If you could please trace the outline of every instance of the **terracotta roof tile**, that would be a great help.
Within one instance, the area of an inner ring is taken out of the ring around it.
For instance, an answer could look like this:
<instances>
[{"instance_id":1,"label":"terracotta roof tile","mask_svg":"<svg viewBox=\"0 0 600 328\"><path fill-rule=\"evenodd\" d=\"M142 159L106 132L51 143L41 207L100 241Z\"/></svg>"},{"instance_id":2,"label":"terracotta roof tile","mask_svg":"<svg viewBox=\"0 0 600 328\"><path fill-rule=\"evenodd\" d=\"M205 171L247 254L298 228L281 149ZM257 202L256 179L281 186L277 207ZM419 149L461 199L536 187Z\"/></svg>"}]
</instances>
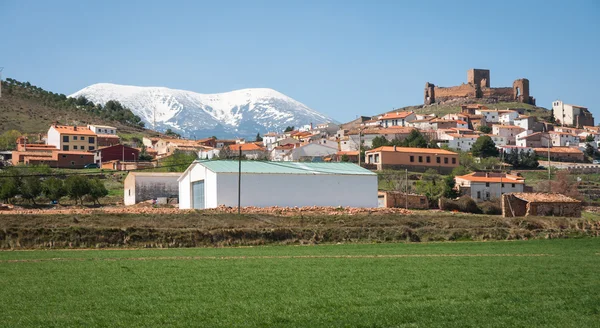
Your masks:
<instances>
[{"instance_id":1,"label":"terracotta roof tile","mask_svg":"<svg viewBox=\"0 0 600 328\"><path fill-rule=\"evenodd\" d=\"M381 116L379 119L380 120L390 119L405 118L414 113L410 111L404 111L402 112L397 112L387 113Z\"/></svg>"},{"instance_id":2,"label":"terracotta roof tile","mask_svg":"<svg viewBox=\"0 0 600 328\"><path fill-rule=\"evenodd\" d=\"M57 130L60 134L75 135L85 135L94 136L96 135L93 131L86 127L78 126L62 126L58 125L54 126L54 124L52 127Z\"/></svg>"},{"instance_id":3,"label":"terracotta roof tile","mask_svg":"<svg viewBox=\"0 0 600 328\"><path fill-rule=\"evenodd\" d=\"M401 147L396 147L395 151L393 146L384 146L380 147L366 152L368 153L379 152L390 152L415 153L415 154L422 153L435 154L446 155L457 155L457 153L450 151L442 149L428 148L423 148Z\"/></svg>"},{"instance_id":4,"label":"terracotta roof tile","mask_svg":"<svg viewBox=\"0 0 600 328\"><path fill-rule=\"evenodd\" d=\"M455 177L458 179L461 179L473 182L506 183L511 183L524 184L525 182L524 178L518 176L502 173L492 173L478 172L474 172L469 174Z\"/></svg>"}]
</instances>

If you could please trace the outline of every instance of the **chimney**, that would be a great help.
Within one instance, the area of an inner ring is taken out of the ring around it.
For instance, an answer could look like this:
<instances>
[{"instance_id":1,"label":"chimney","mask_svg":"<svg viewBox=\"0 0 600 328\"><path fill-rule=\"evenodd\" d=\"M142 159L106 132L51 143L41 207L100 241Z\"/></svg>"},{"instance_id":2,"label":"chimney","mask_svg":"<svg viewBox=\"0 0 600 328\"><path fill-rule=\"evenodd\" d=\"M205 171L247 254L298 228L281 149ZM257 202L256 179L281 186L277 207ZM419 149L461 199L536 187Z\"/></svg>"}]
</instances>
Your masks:
<instances>
[{"instance_id":1,"label":"chimney","mask_svg":"<svg viewBox=\"0 0 600 328\"><path fill-rule=\"evenodd\" d=\"M489 176L489 173L487 171L486 173L486 178L490 177Z\"/></svg>"},{"instance_id":2,"label":"chimney","mask_svg":"<svg viewBox=\"0 0 600 328\"><path fill-rule=\"evenodd\" d=\"M77 131L77 127L75 124L73 127L74 132L75 131Z\"/></svg>"},{"instance_id":3,"label":"chimney","mask_svg":"<svg viewBox=\"0 0 600 328\"><path fill-rule=\"evenodd\" d=\"M311 121L310 126L310 130L313 130L313 124Z\"/></svg>"}]
</instances>

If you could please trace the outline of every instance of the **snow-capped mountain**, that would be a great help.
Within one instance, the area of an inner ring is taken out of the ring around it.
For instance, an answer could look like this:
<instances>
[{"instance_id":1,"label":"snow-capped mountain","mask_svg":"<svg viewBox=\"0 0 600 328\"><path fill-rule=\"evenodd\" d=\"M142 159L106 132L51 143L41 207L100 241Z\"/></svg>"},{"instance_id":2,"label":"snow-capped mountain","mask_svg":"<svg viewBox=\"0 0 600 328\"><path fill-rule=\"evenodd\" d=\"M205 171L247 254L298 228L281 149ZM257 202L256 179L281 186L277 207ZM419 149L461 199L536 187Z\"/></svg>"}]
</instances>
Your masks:
<instances>
[{"instance_id":1,"label":"snow-capped mountain","mask_svg":"<svg viewBox=\"0 0 600 328\"><path fill-rule=\"evenodd\" d=\"M316 124L336 121L283 94L268 88L245 89L215 94L202 94L189 91L157 87L144 87L99 83L87 87L71 95L75 98L82 96L95 103L104 104L110 100L116 100L130 109L144 121L147 127L152 128L155 121L157 131L164 131L170 129L187 137L203 137L213 135L220 137L255 137L257 132L282 131L288 126L298 127L312 123Z\"/></svg>"}]
</instances>

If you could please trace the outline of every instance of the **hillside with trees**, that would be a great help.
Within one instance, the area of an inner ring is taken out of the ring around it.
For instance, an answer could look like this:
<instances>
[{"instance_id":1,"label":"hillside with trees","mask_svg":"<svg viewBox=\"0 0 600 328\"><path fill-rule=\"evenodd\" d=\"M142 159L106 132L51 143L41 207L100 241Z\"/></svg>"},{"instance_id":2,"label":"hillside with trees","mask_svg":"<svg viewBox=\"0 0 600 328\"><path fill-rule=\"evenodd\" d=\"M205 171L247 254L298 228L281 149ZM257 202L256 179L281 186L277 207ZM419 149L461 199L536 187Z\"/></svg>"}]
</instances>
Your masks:
<instances>
[{"instance_id":1,"label":"hillside with trees","mask_svg":"<svg viewBox=\"0 0 600 328\"><path fill-rule=\"evenodd\" d=\"M6 81L2 81L2 94L0 98L0 134L12 130L17 130L22 133L45 133L52 122L57 121L62 124L76 124L81 125L92 124L101 124L115 126L121 133L138 134L152 134L152 131L145 130L143 122L127 108L115 101L110 101L104 106L93 103L83 97L77 98L70 98L65 95L47 91L28 82L21 82L7 77Z\"/></svg>"}]
</instances>

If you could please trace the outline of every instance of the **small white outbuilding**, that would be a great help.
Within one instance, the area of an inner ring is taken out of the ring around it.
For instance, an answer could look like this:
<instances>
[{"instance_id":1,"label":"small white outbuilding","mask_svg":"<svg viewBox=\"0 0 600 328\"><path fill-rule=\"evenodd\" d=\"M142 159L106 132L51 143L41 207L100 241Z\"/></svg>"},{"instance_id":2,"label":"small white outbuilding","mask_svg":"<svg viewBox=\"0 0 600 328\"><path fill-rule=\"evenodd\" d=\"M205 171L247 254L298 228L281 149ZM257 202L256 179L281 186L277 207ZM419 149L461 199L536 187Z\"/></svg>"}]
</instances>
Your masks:
<instances>
[{"instance_id":1,"label":"small white outbuilding","mask_svg":"<svg viewBox=\"0 0 600 328\"><path fill-rule=\"evenodd\" d=\"M160 198L177 198L178 188L178 178L182 175L180 173L146 172L130 172L124 181L124 205L134 205L137 203L148 200Z\"/></svg>"},{"instance_id":2,"label":"small white outbuilding","mask_svg":"<svg viewBox=\"0 0 600 328\"><path fill-rule=\"evenodd\" d=\"M238 161L198 161L191 164L178 180L179 184L179 209L196 209L215 208L220 205L236 207L238 203L238 178L241 177L241 206L254 206L258 207L279 206L285 207L302 206L325 206L378 207L378 195L377 174L352 163L316 163L292 162L241 161L241 176L239 174Z\"/></svg>"}]
</instances>

